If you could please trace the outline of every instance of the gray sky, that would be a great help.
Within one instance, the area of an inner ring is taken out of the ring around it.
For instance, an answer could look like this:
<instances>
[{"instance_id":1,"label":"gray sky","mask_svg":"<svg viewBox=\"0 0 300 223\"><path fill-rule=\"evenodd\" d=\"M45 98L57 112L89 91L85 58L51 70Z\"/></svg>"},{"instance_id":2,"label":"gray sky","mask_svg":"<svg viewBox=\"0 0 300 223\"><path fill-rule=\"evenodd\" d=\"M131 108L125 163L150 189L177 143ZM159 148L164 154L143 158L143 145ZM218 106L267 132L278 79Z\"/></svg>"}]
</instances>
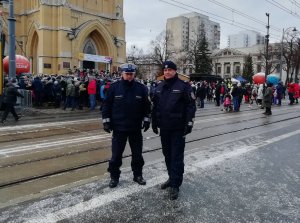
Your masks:
<instances>
[{"instance_id":1,"label":"gray sky","mask_svg":"<svg viewBox=\"0 0 300 223\"><path fill-rule=\"evenodd\" d=\"M127 49L132 45L135 45L146 50L150 47L150 41L156 39L154 38L165 29L167 18L175 17L179 15L195 11L196 12L209 16L211 21L220 22L221 32L221 48L226 47L227 39L229 34L234 34L246 28L247 25L258 31L265 35L267 31L266 29L267 19L266 13L270 13L270 42L280 42L282 34L282 28L286 29L289 27L295 27L300 31L300 0L124 0L124 16L126 24L126 33ZM252 18L249 19L239 15L240 12ZM275 6L278 2L283 10ZM223 7L216 4L223 3ZM226 7L232 8L229 11ZM181 6L177 7L171 4ZM255 18L258 22L253 21ZM265 23L265 25L260 23L261 22ZM195 7L192 8L187 6Z\"/></svg>"}]
</instances>

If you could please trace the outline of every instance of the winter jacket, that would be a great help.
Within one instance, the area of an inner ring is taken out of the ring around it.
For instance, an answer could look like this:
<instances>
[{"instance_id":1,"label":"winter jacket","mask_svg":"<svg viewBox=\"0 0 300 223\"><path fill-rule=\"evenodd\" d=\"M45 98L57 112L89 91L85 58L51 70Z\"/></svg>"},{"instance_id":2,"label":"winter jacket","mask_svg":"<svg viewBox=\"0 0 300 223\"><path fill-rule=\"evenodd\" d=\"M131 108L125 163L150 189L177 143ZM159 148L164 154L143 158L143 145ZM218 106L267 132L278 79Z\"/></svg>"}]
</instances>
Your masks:
<instances>
[{"instance_id":1,"label":"winter jacket","mask_svg":"<svg viewBox=\"0 0 300 223\"><path fill-rule=\"evenodd\" d=\"M10 104L15 104L17 100L17 97L21 97L24 98L24 96L18 92L17 88L13 85L10 85L4 89L3 99L3 103Z\"/></svg>"},{"instance_id":2,"label":"winter jacket","mask_svg":"<svg viewBox=\"0 0 300 223\"><path fill-rule=\"evenodd\" d=\"M91 95L89 94L94 94L95 95L97 90L96 81L97 80L91 80L88 85L88 94Z\"/></svg>"}]
</instances>

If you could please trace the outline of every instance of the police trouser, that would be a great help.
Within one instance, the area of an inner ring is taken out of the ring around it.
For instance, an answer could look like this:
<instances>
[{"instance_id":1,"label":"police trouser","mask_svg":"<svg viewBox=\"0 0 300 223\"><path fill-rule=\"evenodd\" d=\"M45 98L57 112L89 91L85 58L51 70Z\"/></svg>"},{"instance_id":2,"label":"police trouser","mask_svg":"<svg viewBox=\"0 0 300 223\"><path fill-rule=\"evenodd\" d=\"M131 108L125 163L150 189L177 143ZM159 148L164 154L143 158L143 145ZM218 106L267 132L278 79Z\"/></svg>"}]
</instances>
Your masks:
<instances>
[{"instance_id":1,"label":"police trouser","mask_svg":"<svg viewBox=\"0 0 300 223\"><path fill-rule=\"evenodd\" d=\"M166 130L161 130L160 132L162 147L163 154L165 158L165 162L167 167L171 187L180 187L182 183L183 179L184 167L184 154L185 142L185 138L183 135L183 130L174 131Z\"/></svg>"},{"instance_id":2,"label":"police trouser","mask_svg":"<svg viewBox=\"0 0 300 223\"><path fill-rule=\"evenodd\" d=\"M144 160L142 156L142 152L143 142L141 130L131 132L119 131L115 131L114 129L112 139L112 156L110 161L109 162L109 166L108 170L110 173L111 178L115 179L119 179L121 173L120 168L122 164L122 155L124 151L126 145L127 139L128 139L132 154L131 168L132 168L133 173L134 177L138 176L142 176L142 169L144 164Z\"/></svg>"},{"instance_id":3,"label":"police trouser","mask_svg":"<svg viewBox=\"0 0 300 223\"><path fill-rule=\"evenodd\" d=\"M19 118L15 110L14 105L15 104L9 103L5 103L5 109L2 116L2 121L6 120L7 116L8 116L9 112L11 112L15 119L16 120Z\"/></svg>"}]
</instances>

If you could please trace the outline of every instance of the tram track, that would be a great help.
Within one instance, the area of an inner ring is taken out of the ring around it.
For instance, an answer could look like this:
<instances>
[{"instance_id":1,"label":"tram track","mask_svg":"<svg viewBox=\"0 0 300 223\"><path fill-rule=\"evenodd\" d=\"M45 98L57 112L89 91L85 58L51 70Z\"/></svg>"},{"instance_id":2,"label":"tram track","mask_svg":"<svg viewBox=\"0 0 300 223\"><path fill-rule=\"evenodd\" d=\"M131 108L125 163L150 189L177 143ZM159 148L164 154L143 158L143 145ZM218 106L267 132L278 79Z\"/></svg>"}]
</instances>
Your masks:
<instances>
[{"instance_id":1,"label":"tram track","mask_svg":"<svg viewBox=\"0 0 300 223\"><path fill-rule=\"evenodd\" d=\"M101 149L98 147L94 147L92 148L87 150L83 150L73 151L56 155L52 156L45 157L37 159L23 160L25 161L19 162L11 163L3 165L0 164L0 169L3 168L10 167L18 165L26 164L35 162L39 162L39 161L52 159L59 158L65 156L77 155L77 154L90 152ZM200 128L194 127L193 131L199 131L210 128L218 127L231 124L232 125L238 124L243 122L245 121L249 122L250 121L256 120L258 118L246 118L244 119L240 119L236 121L234 121L230 123L215 124L213 125L207 126ZM150 139L158 138L160 136L155 135L153 136L144 138L144 141L146 141ZM273 117L276 116L274 117L284 115L282 114L276 114L278 115L273 115ZM102 135L100 133L99 138L99 139L103 139ZM47 146L47 142L44 143L39 145L45 147L43 144L46 144ZM93 137L93 139L98 139L97 137ZM71 140L66 140L72 142L72 138ZM107 140L111 138L109 137L108 137ZM1 149L0 151L1 153Z\"/></svg>"},{"instance_id":2,"label":"tram track","mask_svg":"<svg viewBox=\"0 0 300 223\"><path fill-rule=\"evenodd\" d=\"M79 170L99 165L107 165L108 159L104 159L99 161L93 162L85 163L71 167L58 170L54 171L50 171L45 173L19 179L2 183L0 183L0 189L3 188L11 187L25 183L47 178L62 174ZM271 121L267 123L253 125L253 126L241 128L235 130L227 131L222 132L208 136L189 140L185 143L190 143L216 137L239 132L252 129L263 126L270 125L291 120L295 119L300 117L299 115L290 117L275 121ZM69 156L76 155L83 153L91 152L96 151L104 148L92 148L85 151L79 151L69 154ZM52 159L56 159L63 156L68 156L68 154L57 156L49 157L42 159L33 161L35 162ZM162 149L159 147L157 148L153 148L143 151L144 154L147 153L155 152ZM228 123L223 124L218 124L210 127L216 127L224 125L228 125ZM235 123L233 122L229 124L236 124L241 122L244 120L239 120ZM123 158L128 158L132 155L128 154L123 156ZM249 121L253 120L258 118L253 118L245 120ZM274 118L283 114L273 115ZM199 131L203 129L196 128L195 131ZM10 166L2 167L0 168L8 168L12 166L11 164ZM13 165L23 165L22 163ZM289 114L297 112L290 112Z\"/></svg>"},{"instance_id":3,"label":"tram track","mask_svg":"<svg viewBox=\"0 0 300 223\"><path fill-rule=\"evenodd\" d=\"M76 121L70 121L72 122L63 126L63 123L68 123L68 121L63 121L57 126L55 126L55 122L48 123L47 128L43 129L32 130L32 128L26 129L21 132L17 131L18 132L9 132L18 127L21 129L20 126L8 128L5 133L1 133L1 128L0 131L0 143L15 141L35 139L42 138L46 136L48 137L53 136L61 136L83 131L90 132L96 130L103 132L102 129L99 129L100 123L96 123L88 124L88 122L98 120L95 118L90 119L81 119L82 124L76 124ZM196 115L200 113L197 111L195 118L207 117L208 116L210 117L223 115L226 113L213 113L205 115ZM253 110L246 110L242 113L249 113L247 112L253 113ZM287 107L291 110L293 109L287 105L282 106L283 107ZM82 116L82 114L79 115Z\"/></svg>"}]
</instances>

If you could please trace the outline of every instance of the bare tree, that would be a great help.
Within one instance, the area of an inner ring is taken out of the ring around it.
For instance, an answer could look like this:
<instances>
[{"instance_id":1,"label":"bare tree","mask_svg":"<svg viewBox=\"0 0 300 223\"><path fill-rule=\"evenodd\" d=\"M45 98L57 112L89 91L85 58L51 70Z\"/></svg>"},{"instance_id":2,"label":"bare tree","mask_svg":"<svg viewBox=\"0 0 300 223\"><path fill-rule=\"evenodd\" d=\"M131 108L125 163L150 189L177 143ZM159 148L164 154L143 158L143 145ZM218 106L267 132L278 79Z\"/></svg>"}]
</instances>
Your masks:
<instances>
[{"instance_id":1,"label":"bare tree","mask_svg":"<svg viewBox=\"0 0 300 223\"><path fill-rule=\"evenodd\" d=\"M299 34L299 32L293 32L295 31L287 33L287 34L284 39L283 46L283 51L284 63L285 65L284 70L287 72L286 85L288 81L292 81L293 77L293 75L297 66L297 44L298 46L297 41Z\"/></svg>"},{"instance_id":2,"label":"bare tree","mask_svg":"<svg viewBox=\"0 0 300 223\"><path fill-rule=\"evenodd\" d=\"M296 48L294 60L295 66L295 79L298 83L299 82L298 75L300 75L300 38L297 38L296 43Z\"/></svg>"},{"instance_id":3,"label":"bare tree","mask_svg":"<svg viewBox=\"0 0 300 223\"><path fill-rule=\"evenodd\" d=\"M175 52L173 50L172 52L171 39L171 33L168 31L163 31L157 36L155 40L151 41L151 47L152 49L151 56L154 62L162 65L164 61L169 60Z\"/></svg>"},{"instance_id":4,"label":"bare tree","mask_svg":"<svg viewBox=\"0 0 300 223\"><path fill-rule=\"evenodd\" d=\"M127 57L127 61L128 63L132 63L136 65L137 65L137 69L136 74L138 78L144 78L144 71L142 71L139 65L140 63L140 61L142 61L144 57L143 49L138 48L136 45L131 45L129 49L128 50Z\"/></svg>"},{"instance_id":5,"label":"bare tree","mask_svg":"<svg viewBox=\"0 0 300 223\"><path fill-rule=\"evenodd\" d=\"M262 59L260 60L262 61L261 68L262 66L265 70L265 71L269 70L266 73L270 74L277 71L279 69L280 65L280 45L278 44L272 44L274 45L269 45L268 54L268 66L266 69L266 49L260 51L260 55Z\"/></svg>"},{"instance_id":6,"label":"bare tree","mask_svg":"<svg viewBox=\"0 0 300 223\"><path fill-rule=\"evenodd\" d=\"M129 62L135 63L137 63L135 62L144 56L143 49L138 48L136 45L131 45L131 46L128 51L127 56L128 54L127 59L128 63Z\"/></svg>"}]
</instances>

